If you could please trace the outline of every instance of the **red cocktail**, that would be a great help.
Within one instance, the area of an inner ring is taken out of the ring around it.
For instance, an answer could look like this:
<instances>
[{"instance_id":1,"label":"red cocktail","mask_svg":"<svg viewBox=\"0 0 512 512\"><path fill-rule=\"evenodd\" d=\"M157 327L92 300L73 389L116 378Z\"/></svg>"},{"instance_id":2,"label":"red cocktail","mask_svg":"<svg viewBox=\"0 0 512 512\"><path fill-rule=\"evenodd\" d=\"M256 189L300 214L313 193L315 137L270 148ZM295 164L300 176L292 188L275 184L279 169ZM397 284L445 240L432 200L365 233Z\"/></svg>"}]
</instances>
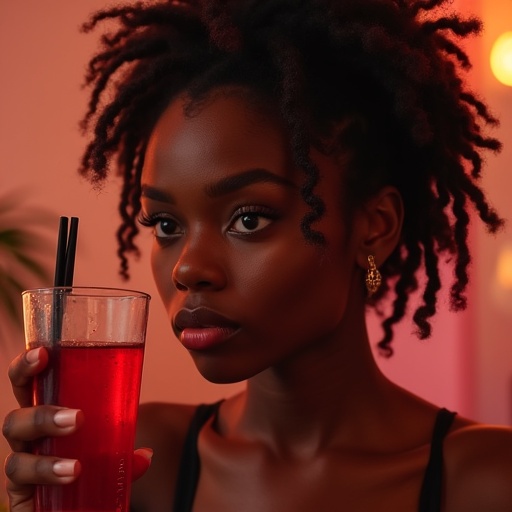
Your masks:
<instances>
[{"instance_id":1,"label":"red cocktail","mask_svg":"<svg viewBox=\"0 0 512 512\"><path fill-rule=\"evenodd\" d=\"M139 398L148 310L149 295L123 290L84 288L55 288L24 292L23 297L27 348L46 347L49 354L48 367L34 379L34 405L54 405L83 411L84 421L78 430L70 435L40 439L35 444L37 454L80 460L81 473L72 484L37 486L35 508L36 512L128 512L136 420Z\"/></svg>"},{"instance_id":2,"label":"red cocktail","mask_svg":"<svg viewBox=\"0 0 512 512\"><path fill-rule=\"evenodd\" d=\"M84 411L85 421L79 431L69 436L57 438L48 438L42 441L38 453L46 455L51 454L62 458L79 459L82 469L79 479L72 484L61 486L43 486L38 489L38 506L40 511L71 510L104 511L104 503L116 503L116 508L107 510L128 511L128 507L131 467L143 356L143 345L112 344L92 345L62 342L58 348L51 351L52 369L36 379L34 402L37 406L44 403L49 389L59 405Z\"/></svg>"}]
</instances>

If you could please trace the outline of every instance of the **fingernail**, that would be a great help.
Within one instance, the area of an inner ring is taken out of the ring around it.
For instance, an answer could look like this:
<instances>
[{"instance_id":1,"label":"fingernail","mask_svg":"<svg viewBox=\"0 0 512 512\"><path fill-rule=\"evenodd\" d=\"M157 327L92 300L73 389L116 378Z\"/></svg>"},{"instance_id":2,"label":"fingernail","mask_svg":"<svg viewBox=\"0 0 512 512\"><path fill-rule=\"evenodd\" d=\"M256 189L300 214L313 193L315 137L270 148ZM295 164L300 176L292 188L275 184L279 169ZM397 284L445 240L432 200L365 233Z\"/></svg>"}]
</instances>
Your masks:
<instances>
[{"instance_id":1,"label":"fingernail","mask_svg":"<svg viewBox=\"0 0 512 512\"><path fill-rule=\"evenodd\" d=\"M81 411L73 409L61 409L55 413L54 418L54 423L59 427L68 427L75 426L77 422L77 414Z\"/></svg>"},{"instance_id":2,"label":"fingernail","mask_svg":"<svg viewBox=\"0 0 512 512\"><path fill-rule=\"evenodd\" d=\"M78 460L63 460L53 463L53 471L56 476L63 477L67 477L76 475L75 474L76 467Z\"/></svg>"},{"instance_id":3,"label":"fingernail","mask_svg":"<svg viewBox=\"0 0 512 512\"><path fill-rule=\"evenodd\" d=\"M140 454L145 457L150 462L153 456L153 450L149 448L142 448L138 450L139 454Z\"/></svg>"},{"instance_id":4,"label":"fingernail","mask_svg":"<svg viewBox=\"0 0 512 512\"><path fill-rule=\"evenodd\" d=\"M39 360L39 354L41 349L39 346L38 348L32 349L27 351L25 357L27 362L31 365L36 364Z\"/></svg>"}]
</instances>

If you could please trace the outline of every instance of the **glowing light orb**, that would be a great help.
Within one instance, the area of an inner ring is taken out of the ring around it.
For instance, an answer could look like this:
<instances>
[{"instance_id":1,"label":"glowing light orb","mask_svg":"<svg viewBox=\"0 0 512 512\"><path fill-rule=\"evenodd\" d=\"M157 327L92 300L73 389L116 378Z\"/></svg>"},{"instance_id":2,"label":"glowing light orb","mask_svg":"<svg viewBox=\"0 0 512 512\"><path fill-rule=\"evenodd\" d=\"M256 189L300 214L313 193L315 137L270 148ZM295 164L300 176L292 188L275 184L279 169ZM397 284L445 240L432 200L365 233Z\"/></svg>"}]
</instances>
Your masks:
<instances>
[{"instance_id":1,"label":"glowing light orb","mask_svg":"<svg viewBox=\"0 0 512 512\"><path fill-rule=\"evenodd\" d=\"M504 289L512 290L512 245L503 248L500 253L498 258L497 269L497 280L500 286Z\"/></svg>"},{"instance_id":2,"label":"glowing light orb","mask_svg":"<svg viewBox=\"0 0 512 512\"><path fill-rule=\"evenodd\" d=\"M492 71L497 79L502 83L508 86L512 86L512 32L505 32L495 42L491 51L490 62Z\"/></svg>"}]
</instances>

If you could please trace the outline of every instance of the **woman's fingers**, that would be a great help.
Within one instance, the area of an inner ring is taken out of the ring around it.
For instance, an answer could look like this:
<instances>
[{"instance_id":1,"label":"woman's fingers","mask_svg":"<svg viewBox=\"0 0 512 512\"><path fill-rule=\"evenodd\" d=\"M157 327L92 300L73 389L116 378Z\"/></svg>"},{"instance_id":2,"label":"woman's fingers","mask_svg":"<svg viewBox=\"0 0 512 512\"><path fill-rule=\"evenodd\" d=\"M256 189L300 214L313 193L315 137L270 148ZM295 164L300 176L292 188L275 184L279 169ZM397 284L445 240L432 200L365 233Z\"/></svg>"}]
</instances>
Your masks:
<instances>
[{"instance_id":1,"label":"woman's fingers","mask_svg":"<svg viewBox=\"0 0 512 512\"><path fill-rule=\"evenodd\" d=\"M150 466L153 454L153 450L149 448L139 448L134 451L132 471L132 480L134 481L141 477L147 471Z\"/></svg>"},{"instance_id":2,"label":"woman's fingers","mask_svg":"<svg viewBox=\"0 0 512 512\"><path fill-rule=\"evenodd\" d=\"M5 471L7 478L7 489L12 492L23 490L26 492L26 486L36 484L65 484L74 481L79 474L81 467L79 461L72 459L61 459L57 457L49 456L40 456L27 453L16 452L7 456L5 463Z\"/></svg>"},{"instance_id":3,"label":"woman's fingers","mask_svg":"<svg viewBox=\"0 0 512 512\"><path fill-rule=\"evenodd\" d=\"M33 506L34 484L47 484L54 485L67 484L74 481L80 473L81 469L79 461L46 456L38 456L27 453L10 453L5 462L5 472L7 479L6 486L10 501L11 512L34 512ZM153 452L150 448L140 448L134 451L132 476L133 480L140 478L150 466Z\"/></svg>"},{"instance_id":4,"label":"woman's fingers","mask_svg":"<svg viewBox=\"0 0 512 512\"><path fill-rule=\"evenodd\" d=\"M43 437L57 437L69 434L75 431L82 425L84 418L82 411L74 409L70 409L54 406L36 406L12 410L5 418L2 430L3 434L13 451L27 451L27 443Z\"/></svg>"},{"instance_id":5,"label":"woman's fingers","mask_svg":"<svg viewBox=\"0 0 512 512\"><path fill-rule=\"evenodd\" d=\"M47 457L37 456L26 453L11 453L5 461L6 487L9 498L11 512L34 512L33 498L35 488L33 483L44 484L66 484L75 480L80 473L81 468L78 460L59 459L55 457Z\"/></svg>"},{"instance_id":6,"label":"woman's fingers","mask_svg":"<svg viewBox=\"0 0 512 512\"><path fill-rule=\"evenodd\" d=\"M27 486L24 488L14 489L10 491L8 489L9 503L9 512L34 512L34 504L33 502L34 490L33 486ZM9 482L6 484L9 485Z\"/></svg>"},{"instance_id":7,"label":"woman's fingers","mask_svg":"<svg viewBox=\"0 0 512 512\"><path fill-rule=\"evenodd\" d=\"M14 359L9 368L9 376L15 397L22 408L10 412L4 420L2 431L13 451L7 458L5 462L6 486L9 498L11 512L34 512L33 499L35 484L64 484L75 480L80 471L80 463L75 460L64 460L53 457L37 456L27 452L31 450L31 442L43 437L67 435L79 428L83 421L83 412L76 410L53 406L40 406L32 407L32 389L33 377L42 371L48 364L48 352L43 347L24 352Z\"/></svg>"},{"instance_id":8,"label":"woman's fingers","mask_svg":"<svg viewBox=\"0 0 512 512\"><path fill-rule=\"evenodd\" d=\"M46 366L48 362L48 353L45 348L39 347L25 352L16 357L9 366L8 374L12 384L13 392L20 406L25 407L32 405L32 380L33 376L41 372Z\"/></svg>"}]
</instances>

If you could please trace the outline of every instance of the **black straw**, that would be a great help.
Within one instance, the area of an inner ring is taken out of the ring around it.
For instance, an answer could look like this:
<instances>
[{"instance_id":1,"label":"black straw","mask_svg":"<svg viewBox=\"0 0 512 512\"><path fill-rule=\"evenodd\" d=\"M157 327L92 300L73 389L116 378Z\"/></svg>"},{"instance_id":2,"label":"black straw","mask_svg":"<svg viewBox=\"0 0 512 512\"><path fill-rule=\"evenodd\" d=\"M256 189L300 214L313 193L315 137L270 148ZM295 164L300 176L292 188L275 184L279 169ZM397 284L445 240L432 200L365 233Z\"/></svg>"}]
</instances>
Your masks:
<instances>
[{"instance_id":1,"label":"black straw","mask_svg":"<svg viewBox=\"0 0 512 512\"><path fill-rule=\"evenodd\" d=\"M62 337L63 321L65 305L65 299L73 284L74 264L76 249L78 229L78 218L72 217L68 237L68 229L69 221L67 217L60 217L55 270L51 326L50 344L48 348L49 363L46 370L48 373L47 384L43 387L44 399L43 403L48 404L57 404L59 390L58 383L58 379L52 378L53 373L57 371L60 354L59 342Z\"/></svg>"},{"instance_id":2,"label":"black straw","mask_svg":"<svg viewBox=\"0 0 512 512\"><path fill-rule=\"evenodd\" d=\"M68 217L60 217L58 240L56 257L56 261L54 281L54 286L64 286L64 281L65 264L66 256L67 236L68 228Z\"/></svg>"},{"instance_id":3,"label":"black straw","mask_svg":"<svg viewBox=\"0 0 512 512\"><path fill-rule=\"evenodd\" d=\"M76 249L78 232L78 225L79 219L73 216L71 219L70 229L67 248L66 251L66 256L64 278L64 286L69 286L70 288L73 284L74 270Z\"/></svg>"},{"instance_id":4,"label":"black straw","mask_svg":"<svg viewBox=\"0 0 512 512\"><path fill-rule=\"evenodd\" d=\"M61 217L59 227L54 284L55 287L65 289L55 289L53 295L52 324L52 332L53 350L50 357L57 357L57 342L61 339L64 308L64 299L68 291L64 288L71 288L73 284L74 265L78 232L78 218L74 217L71 218L70 228L68 234L68 229L69 221L67 217Z\"/></svg>"},{"instance_id":5,"label":"black straw","mask_svg":"<svg viewBox=\"0 0 512 512\"><path fill-rule=\"evenodd\" d=\"M72 217L68 235L68 226L69 222L67 217L61 217L60 220L55 271L54 286L59 287L71 287L73 284L74 268L78 230L78 225L79 219L76 217Z\"/></svg>"}]
</instances>

